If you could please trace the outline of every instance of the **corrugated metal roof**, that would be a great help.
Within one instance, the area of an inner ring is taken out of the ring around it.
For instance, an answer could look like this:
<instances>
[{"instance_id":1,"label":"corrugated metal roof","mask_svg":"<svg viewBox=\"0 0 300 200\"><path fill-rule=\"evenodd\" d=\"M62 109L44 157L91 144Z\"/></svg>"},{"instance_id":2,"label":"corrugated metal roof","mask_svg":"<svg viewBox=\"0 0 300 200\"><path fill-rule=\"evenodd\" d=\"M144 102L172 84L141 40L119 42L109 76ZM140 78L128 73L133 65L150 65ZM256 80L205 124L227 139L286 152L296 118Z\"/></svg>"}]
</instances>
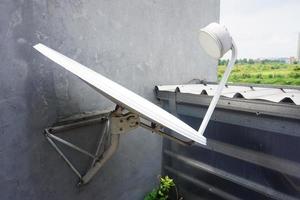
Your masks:
<instances>
[{"instance_id":1,"label":"corrugated metal roof","mask_svg":"<svg viewBox=\"0 0 300 200\"><path fill-rule=\"evenodd\" d=\"M286 102L293 103L300 106L300 89L281 88L271 87L247 86L230 85L226 85L222 92L221 96L231 98L242 98L252 100L263 100L277 103L282 102ZM156 89L160 91L165 91L185 93L194 94L213 96L215 94L218 84L187 84L185 85L168 85L156 86Z\"/></svg>"}]
</instances>

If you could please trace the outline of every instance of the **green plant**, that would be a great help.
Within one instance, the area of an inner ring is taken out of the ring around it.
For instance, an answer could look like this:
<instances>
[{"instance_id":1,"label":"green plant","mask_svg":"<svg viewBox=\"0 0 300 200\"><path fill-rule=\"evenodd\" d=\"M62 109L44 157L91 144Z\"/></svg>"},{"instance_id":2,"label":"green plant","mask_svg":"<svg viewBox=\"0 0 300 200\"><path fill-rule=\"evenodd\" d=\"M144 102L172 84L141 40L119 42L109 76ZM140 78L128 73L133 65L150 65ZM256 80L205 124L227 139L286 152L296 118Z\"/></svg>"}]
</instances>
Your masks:
<instances>
[{"instance_id":1,"label":"green plant","mask_svg":"<svg viewBox=\"0 0 300 200\"><path fill-rule=\"evenodd\" d=\"M266 60L252 64L249 64L249 60L247 63L244 63L243 59L239 59L239 64L235 65L233 69L238 69L232 71L229 78L229 82L236 83L249 83L266 84L289 85L300 85L300 64L286 64L279 61L274 61ZM218 67L218 80L220 80L226 68L225 64Z\"/></svg>"},{"instance_id":2,"label":"green plant","mask_svg":"<svg viewBox=\"0 0 300 200\"><path fill-rule=\"evenodd\" d=\"M169 198L170 193L173 188L175 189L176 193L176 199L178 199L178 194L176 186L173 180L167 176L163 177L160 177L160 183L159 187L158 187L154 189L149 193L145 196L144 200L168 200ZM180 199L182 199L181 197Z\"/></svg>"},{"instance_id":3,"label":"green plant","mask_svg":"<svg viewBox=\"0 0 300 200\"><path fill-rule=\"evenodd\" d=\"M284 75L280 74L275 74L274 77L277 78L284 78Z\"/></svg>"},{"instance_id":4,"label":"green plant","mask_svg":"<svg viewBox=\"0 0 300 200\"><path fill-rule=\"evenodd\" d=\"M251 78L251 75L247 73L243 73L241 74L242 78Z\"/></svg>"},{"instance_id":5,"label":"green plant","mask_svg":"<svg viewBox=\"0 0 300 200\"><path fill-rule=\"evenodd\" d=\"M300 69L299 65L298 67L297 65L293 70L295 71L299 71Z\"/></svg>"},{"instance_id":6,"label":"green plant","mask_svg":"<svg viewBox=\"0 0 300 200\"><path fill-rule=\"evenodd\" d=\"M260 78L259 79L263 78L261 73L257 73L259 74L256 74L256 78Z\"/></svg>"},{"instance_id":7,"label":"green plant","mask_svg":"<svg viewBox=\"0 0 300 200\"><path fill-rule=\"evenodd\" d=\"M295 78L299 78L300 77L300 73L295 72L297 73L293 72L292 72L287 75L290 77Z\"/></svg>"}]
</instances>

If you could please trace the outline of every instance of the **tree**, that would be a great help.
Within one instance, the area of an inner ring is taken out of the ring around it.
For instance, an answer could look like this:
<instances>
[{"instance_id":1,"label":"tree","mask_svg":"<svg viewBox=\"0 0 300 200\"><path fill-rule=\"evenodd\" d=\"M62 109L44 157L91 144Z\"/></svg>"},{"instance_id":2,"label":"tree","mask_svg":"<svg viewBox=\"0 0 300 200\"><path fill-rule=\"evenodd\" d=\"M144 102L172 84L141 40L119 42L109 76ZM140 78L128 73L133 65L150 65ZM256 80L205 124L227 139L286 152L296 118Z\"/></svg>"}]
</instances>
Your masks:
<instances>
[{"instance_id":1,"label":"tree","mask_svg":"<svg viewBox=\"0 0 300 200\"><path fill-rule=\"evenodd\" d=\"M249 59L248 62L250 64L254 64L255 63L253 59Z\"/></svg>"},{"instance_id":2,"label":"tree","mask_svg":"<svg viewBox=\"0 0 300 200\"><path fill-rule=\"evenodd\" d=\"M230 61L221 59L218 61L218 65L228 65L226 64Z\"/></svg>"}]
</instances>

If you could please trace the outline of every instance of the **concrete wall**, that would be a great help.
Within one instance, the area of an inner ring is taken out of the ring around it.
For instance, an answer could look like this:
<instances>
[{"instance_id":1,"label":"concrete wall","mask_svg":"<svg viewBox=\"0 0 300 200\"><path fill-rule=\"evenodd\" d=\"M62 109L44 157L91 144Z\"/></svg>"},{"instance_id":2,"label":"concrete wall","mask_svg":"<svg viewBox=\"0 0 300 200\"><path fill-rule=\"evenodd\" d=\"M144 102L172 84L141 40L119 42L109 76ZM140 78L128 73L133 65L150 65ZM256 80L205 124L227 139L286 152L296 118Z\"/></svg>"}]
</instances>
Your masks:
<instances>
[{"instance_id":1,"label":"concrete wall","mask_svg":"<svg viewBox=\"0 0 300 200\"><path fill-rule=\"evenodd\" d=\"M88 187L75 188L76 178L45 140L42 134L44 128L50 125L60 117L67 116L85 111L100 110L113 105L81 81L32 49L32 45L41 42L82 63L147 98L154 101L153 88L155 84L176 84L186 82L194 78L216 80L216 63L203 53L197 41L197 30L210 22L219 20L219 0L172 1L123 0L115 1L96 0L86 1L80 0L70 1L22 0L18 1L2 0L0 4L0 109L0 200L17 199L73 199L142 199L143 195L152 188L156 181L156 176L160 174L161 156L161 138L146 131L140 129L122 138L119 150ZM88 140L78 139L79 145L87 146ZM86 133L100 131L95 127L90 127ZM83 160L77 159L77 163L83 166ZM69 155L74 158L74 153L70 151Z\"/></svg>"}]
</instances>

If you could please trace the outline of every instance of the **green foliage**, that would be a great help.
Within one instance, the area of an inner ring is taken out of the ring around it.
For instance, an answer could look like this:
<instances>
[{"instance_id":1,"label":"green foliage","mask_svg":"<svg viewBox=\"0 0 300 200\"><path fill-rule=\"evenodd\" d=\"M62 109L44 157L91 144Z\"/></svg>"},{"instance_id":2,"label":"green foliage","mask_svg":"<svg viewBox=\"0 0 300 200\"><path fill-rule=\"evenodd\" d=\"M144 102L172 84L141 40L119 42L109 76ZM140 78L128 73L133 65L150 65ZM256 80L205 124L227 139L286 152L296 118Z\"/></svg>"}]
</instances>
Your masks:
<instances>
[{"instance_id":1,"label":"green foliage","mask_svg":"<svg viewBox=\"0 0 300 200\"><path fill-rule=\"evenodd\" d=\"M275 74L274 77L277 78L284 78L284 75L280 74Z\"/></svg>"},{"instance_id":2,"label":"green foliage","mask_svg":"<svg viewBox=\"0 0 300 200\"><path fill-rule=\"evenodd\" d=\"M164 177L160 177L160 183L159 187L158 187L154 189L149 193L145 196L144 200L167 200L169 199L169 195L172 188L175 188L177 192L176 186L173 180L167 176Z\"/></svg>"},{"instance_id":3,"label":"green foliage","mask_svg":"<svg viewBox=\"0 0 300 200\"><path fill-rule=\"evenodd\" d=\"M154 189L149 193L148 193L144 199L145 200L157 200L158 198L158 189Z\"/></svg>"},{"instance_id":4,"label":"green foliage","mask_svg":"<svg viewBox=\"0 0 300 200\"><path fill-rule=\"evenodd\" d=\"M218 62L219 65L228 65L226 64L230 61L228 60L221 60L221 58Z\"/></svg>"},{"instance_id":5,"label":"green foliage","mask_svg":"<svg viewBox=\"0 0 300 200\"><path fill-rule=\"evenodd\" d=\"M292 70L296 71L300 71L300 67L298 66L297 66Z\"/></svg>"},{"instance_id":6,"label":"green foliage","mask_svg":"<svg viewBox=\"0 0 300 200\"><path fill-rule=\"evenodd\" d=\"M279 69L281 67L277 65L273 65L272 67L271 65L271 69Z\"/></svg>"},{"instance_id":7,"label":"green foliage","mask_svg":"<svg viewBox=\"0 0 300 200\"><path fill-rule=\"evenodd\" d=\"M239 59L238 64L235 65L231 73L229 78L229 82L236 83L247 83L266 84L289 85L300 85L300 64L287 64L282 62L274 61L264 60L264 62L260 61L259 63L249 64L253 62L248 59L246 63L242 63L247 60L241 59ZM218 70L218 79L220 80L226 68L226 65L219 65Z\"/></svg>"},{"instance_id":8,"label":"green foliage","mask_svg":"<svg viewBox=\"0 0 300 200\"><path fill-rule=\"evenodd\" d=\"M243 73L241 74L242 78L251 78L251 75L247 73Z\"/></svg>"},{"instance_id":9,"label":"green foliage","mask_svg":"<svg viewBox=\"0 0 300 200\"><path fill-rule=\"evenodd\" d=\"M253 59L249 59L248 62L250 64L254 64L254 60Z\"/></svg>"},{"instance_id":10,"label":"green foliage","mask_svg":"<svg viewBox=\"0 0 300 200\"><path fill-rule=\"evenodd\" d=\"M261 79L263 77L261 73L257 73L259 74L256 74L256 78Z\"/></svg>"},{"instance_id":11,"label":"green foliage","mask_svg":"<svg viewBox=\"0 0 300 200\"><path fill-rule=\"evenodd\" d=\"M287 75L293 78L300 78L300 73L298 72L291 72Z\"/></svg>"}]
</instances>

